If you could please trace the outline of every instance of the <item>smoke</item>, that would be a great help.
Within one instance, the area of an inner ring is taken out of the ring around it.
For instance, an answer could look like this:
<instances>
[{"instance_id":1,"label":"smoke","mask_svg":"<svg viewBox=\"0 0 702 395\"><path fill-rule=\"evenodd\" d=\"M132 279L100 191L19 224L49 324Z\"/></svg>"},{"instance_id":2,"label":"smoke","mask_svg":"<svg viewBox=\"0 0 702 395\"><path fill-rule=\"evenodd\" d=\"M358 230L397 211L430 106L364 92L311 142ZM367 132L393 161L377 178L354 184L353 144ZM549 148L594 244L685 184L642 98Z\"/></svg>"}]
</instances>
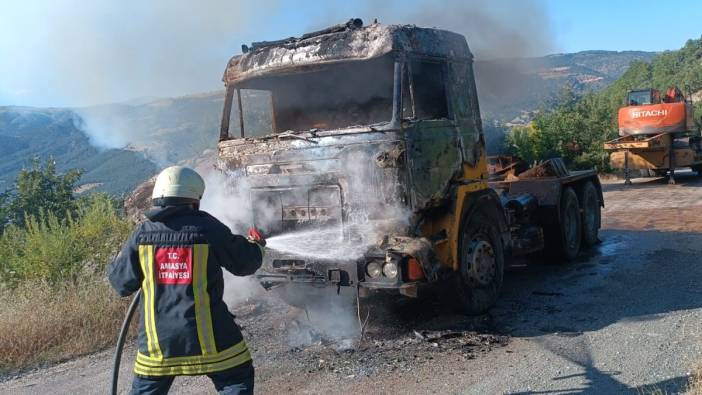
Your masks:
<instances>
[{"instance_id":1,"label":"smoke","mask_svg":"<svg viewBox=\"0 0 702 395\"><path fill-rule=\"evenodd\" d=\"M297 305L305 305L304 309L298 310L297 316L292 318L286 325L287 333L287 341L290 347L301 347L325 343L333 345L338 351L352 348L357 341L360 334L360 326L355 311L355 290L347 287L340 289L338 295L335 289L311 289L303 292L299 289L293 289L286 287L276 291L285 300L300 303Z\"/></svg>"},{"instance_id":2,"label":"smoke","mask_svg":"<svg viewBox=\"0 0 702 395\"><path fill-rule=\"evenodd\" d=\"M544 2L539 0L514 1L510 0L445 0L441 1L421 0L409 2L405 0L392 0L381 2L368 0L360 7L341 7L337 4L329 4L322 11L322 17L309 22L309 30L314 30L345 21L351 16L362 17L367 24L376 19L383 24L414 24L424 27L434 27L457 32L465 36L476 59L482 60L525 57L542 56L556 49L551 18Z\"/></svg>"},{"instance_id":3,"label":"smoke","mask_svg":"<svg viewBox=\"0 0 702 395\"><path fill-rule=\"evenodd\" d=\"M375 2L362 0L358 3L309 5L308 13L302 18L288 16L301 5L279 3L275 0L253 2L218 0L196 3L183 0L124 1L120 2L62 0L10 7L0 12L0 24L13 33L0 36L0 57L13 60L0 65L0 98L19 104L84 107L92 104L121 102L123 106L108 106L104 108L79 109L80 125L96 146L103 148L122 148L126 146L149 144L153 131L125 121L124 106L144 103L159 97L170 97L222 88L221 77L226 61L237 52L241 43L299 35L307 31L342 22L352 16L361 16L369 24L375 17L382 23L409 23L452 30L464 34L478 60L541 55L554 49L551 24L546 8L541 1L509 1L449 0L439 3L427 0ZM487 93L519 85L504 82L513 80L510 72L501 72L499 77L486 79L477 74L479 89ZM148 155L160 164L175 162L167 153L156 150Z\"/></svg>"},{"instance_id":4,"label":"smoke","mask_svg":"<svg viewBox=\"0 0 702 395\"><path fill-rule=\"evenodd\" d=\"M248 228L253 225L253 217L250 209L251 205L250 201L249 188L245 177L241 174L234 172L225 173L218 171L212 171L204 175L206 189L200 204L201 209L209 213L228 226L233 233L238 234L245 234Z\"/></svg>"},{"instance_id":5,"label":"smoke","mask_svg":"<svg viewBox=\"0 0 702 395\"><path fill-rule=\"evenodd\" d=\"M277 0L265 0L254 2L231 0L211 0L200 2L181 0L155 0L97 1L62 0L43 2L29 1L3 5L0 15L0 58L6 60L0 63L0 100L12 104L43 106L67 106L76 107L77 123L97 148L121 148L132 145L147 146L154 138L154 130L142 129L127 120L129 106L155 100L155 96L170 97L222 89L221 77L228 59L237 52L241 43L260 32L259 28L277 5ZM160 148L146 155L161 165L176 162ZM86 108L95 104L116 102L121 104Z\"/></svg>"},{"instance_id":6,"label":"smoke","mask_svg":"<svg viewBox=\"0 0 702 395\"><path fill-rule=\"evenodd\" d=\"M372 169L378 168L373 162L368 166L353 165L364 162L360 156L335 171L344 174L355 209L344 224L344 232L339 223L335 225L307 226L303 223L298 223L295 230L284 231L268 239L267 252L271 256L297 257L310 261L326 260L354 264L371 246L379 244L382 235L393 234L407 226L409 214L407 208L399 204L391 204L369 201L367 194L381 183ZM291 306L301 306L296 316L288 316L284 323L287 343L293 348L318 344L330 344L339 350L353 347L360 332L355 303L356 289L352 287L319 287L296 284L274 288L273 293ZM212 171L205 174L206 188L201 204L201 209L217 217L235 233L244 234L249 226L281 221L281 203L273 204L261 199L251 202L251 191L242 170L225 172ZM240 277L225 275L225 300L230 306L263 299L266 295L255 277ZM303 188L286 197L293 201L307 201L308 190ZM250 209L257 206L256 215Z\"/></svg>"},{"instance_id":7,"label":"smoke","mask_svg":"<svg viewBox=\"0 0 702 395\"><path fill-rule=\"evenodd\" d=\"M356 319L354 303L355 290L346 287L337 294L335 288L291 287L284 286L274 289L273 294L288 303L305 308L296 310L296 314L287 317L283 324L286 331L286 341L290 347L300 347L323 343L331 343L338 349L346 349L353 346L360 330ZM226 172L212 171L206 172L202 171L206 184L206 189L201 204L201 209L211 214L228 226L234 234L243 234L255 222L251 211L250 190L245 177L239 172ZM269 239L268 250L275 250L312 258L338 258L346 254L346 259L350 258L349 254L359 257L369 245L365 243L342 244L339 230L318 229L313 231L305 231L286 233ZM266 292L254 276L244 277L235 276L225 271L224 276L225 283L224 298L229 307L263 300L266 296ZM276 208L268 206L267 211L275 213Z\"/></svg>"},{"instance_id":8,"label":"smoke","mask_svg":"<svg viewBox=\"0 0 702 395\"><path fill-rule=\"evenodd\" d=\"M244 234L252 222L248 189L246 178L234 173L227 174L214 170L203 174L206 186L200 208L212 215L228 226L234 234ZM254 277L239 277L224 271L225 288L224 293L224 300L231 307L263 297L264 290Z\"/></svg>"},{"instance_id":9,"label":"smoke","mask_svg":"<svg viewBox=\"0 0 702 395\"><path fill-rule=\"evenodd\" d=\"M74 110L74 126L78 129L83 131L88 137L91 144L98 148L110 149L115 148L124 148L130 144L134 144L139 141L139 136L134 133L129 133L134 129L130 129L128 123L128 118L105 106L89 109L78 109Z\"/></svg>"},{"instance_id":10,"label":"smoke","mask_svg":"<svg viewBox=\"0 0 702 395\"><path fill-rule=\"evenodd\" d=\"M511 118L519 113L519 109L528 109L540 104L534 102L535 98L527 93L544 82L522 63L519 58L542 56L559 50L554 33L554 24L544 1L536 0L513 1L509 0L446 0L442 1L420 0L412 2L393 0L381 2L368 0L359 15L368 23L376 18L383 24L414 24L424 27L433 27L453 31L464 35L475 58L475 75L481 110L485 118ZM330 21L341 21L349 17L348 12L355 12L346 8L329 5L323 17ZM315 22L312 26L317 29L330 24Z\"/></svg>"},{"instance_id":11,"label":"smoke","mask_svg":"<svg viewBox=\"0 0 702 395\"><path fill-rule=\"evenodd\" d=\"M18 65L15 76L24 79L26 73L19 69L19 64L32 71L42 66L34 81L25 82L25 88L34 93L33 105L59 105L81 106L157 96L178 96L186 93L221 88L221 76L226 62L237 50L243 37L253 32L275 5L276 1L266 0L254 2L226 0L211 0L196 3L184 0L153 0L149 1L129 0L117 2L101 1L60 0L42 3L3 7L4 17L0 17L0 22L10 26L13 33L8 40L0 39L0 51L8 51L2 57Z\"/></svg>"},{"instance_id":12,"label":"smoke","mask_svg":"<svg viewBox=\"0 0 702 395\"><path fill-rule=\"evenodd\" d=\"M408 17L412 22L422 26L433 26L461 33L466 37L473 53L480 60L540 56L554 49L550 20L543 4L536 1L518 1L502 0L485 2L480 0L448 0L439 6L436 2L425 2Z\"/></svg>"},{"instance_id":13,"label":"smoke","mask_svg":"<svg viewBox=\"0 0 702 395\"><path fill-rule=\"evenodd\" d=\"M254 277L240 277L234 275L226 271L223 271L224 285L224 290L223 299L228 306L235 306L257 300L264 296L265 291Z\"/></svg>"}]
</instances>

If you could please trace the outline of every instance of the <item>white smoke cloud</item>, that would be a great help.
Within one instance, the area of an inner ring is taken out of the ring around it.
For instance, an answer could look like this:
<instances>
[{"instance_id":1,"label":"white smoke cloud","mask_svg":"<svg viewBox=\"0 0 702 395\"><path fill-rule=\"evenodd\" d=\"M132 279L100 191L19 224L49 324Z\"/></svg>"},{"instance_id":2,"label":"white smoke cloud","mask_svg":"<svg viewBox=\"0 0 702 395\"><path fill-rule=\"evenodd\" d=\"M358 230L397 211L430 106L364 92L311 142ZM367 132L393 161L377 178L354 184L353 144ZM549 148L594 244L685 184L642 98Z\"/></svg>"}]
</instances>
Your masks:
<instances>
[{"instance_id":1,"label":"white smoke cloud","mask_svg":"<svg viewBox=\"0 0 702 395\"><path fill-rule=\"evenodd\" d=\"M408 3L400 0L384 2L334 3L309 5L306 19L289 20L288 11L301 5L280 4L275 0L264 0L256 2L221 0L194 2L182 0L123 1L117 2L102 1L58 0L5 7L0 14L0 23L13 33L0 36L0 58L13 60L0 64L0 99L32 97L30 104L83 106L111 102L142 102L155 96L168 97L222 88L221 77L226 61L239 51L240 44L254 40L277 39L343 22L352 16L361 16L367 24L377 17L381 23L412 23L454 30L465 35L478 59L540 55L554 48L549 17L544 5L539 0L513 1L447 0L441 3L425 0ZM96 147L117 148L148 141L148 133L120 119L124 114L80 109L79 113L84 130ZM170 155L151 151L149 156L165 163ZM10 92L25 92L13 97Z\"/></svg>"},{"instance_id":2,"label":"white smoke cloud","mask_svg":"<svg viewBox=\"0 0 702 395\"><path fill-rule=\"evenodd\" d=\"M231 231L238 234L245 234L248 228L254 224L250 207L249 189L246 183L246 178L233 174L227 174L214 170L204 175L206 187L204 195L200 205L201 209L209 213L217 218L230 228Z\"/></svg>"},{"instance_id":3,"label":"white smoke cloud","mask_svg":"<svg viewBox=\"0 0 702 395\"><path fill-rule=\"evenodd\" d=\"M245 178L226 174L213 169L206 173L200 170L206 184L205 193L201 202L200 208L217 218L230 228L234 234L246 234L246 230L250 227L252 222L247 184L245 182ZM230 306L234 306L260 298L265 291L254 276L243 277L235 276L225 270L224 275L225 286L224 293L224 300Z\"/></svg>"},{"instance_id":4,"label":"white smoke cloud","mask_svg":"<svg viewBox=\"0 0 702 395\"><path fill-rule=\"evenodd\" d=\"M0 70L12 72L0 78L0 82L17 78L31 85L23 88L33 90L38 103L80 106L120 101L146 96L173 96L222 88L221 76L227 60L238 50L242 36L255 30L256 26L275 5L275 1L265 0L254 2L230 0L212 0L197 2L182 0L156 0L94 1L64 0L45 2L33 2L29 0L26 5L4 6L0 16L0 22L10 27L14 34L0 39L0 58L18 66L4 65ZM33 80L27 77L20 66L37 73Z\"/></svg>"}]
</instances>

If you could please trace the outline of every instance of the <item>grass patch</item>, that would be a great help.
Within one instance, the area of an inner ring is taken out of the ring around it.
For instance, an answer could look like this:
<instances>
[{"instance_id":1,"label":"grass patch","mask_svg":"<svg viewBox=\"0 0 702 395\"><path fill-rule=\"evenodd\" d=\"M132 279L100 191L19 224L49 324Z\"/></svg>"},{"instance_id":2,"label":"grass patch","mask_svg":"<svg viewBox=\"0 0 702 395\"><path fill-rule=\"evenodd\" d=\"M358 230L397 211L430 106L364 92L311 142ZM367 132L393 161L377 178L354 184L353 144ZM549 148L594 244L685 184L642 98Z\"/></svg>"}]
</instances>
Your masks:
<instances>
[{"instance_id":1,"label":"grass patch","mask_svg":"<svg viewBox=\"0 0 702 395\"><path fill-rule=\"evenodd\" d=\"M66 359L103 349L114 344L129 300L119 298L105 279L105 266L117 252L134 226L118 214L111 199L104 195L96 195L80 202L76 211L63 220L51 214L28 218L23 226L9 225L0 236L0 372L6 373Z\"/></svg>"},{"instance_id":2,"label":"grass patch","mask_svg":"<svg viewBox=\"0 0 702 395\"><path fill-rule=\"evenodd\" d=\"M127 299L120 299L104 280L95 279L91 281L81 281L69 286L58 286L35 282L26 282L11 290L5 290L0 295L0 372L7 373L48 363L56 362L109 347L115 344L118 331L128 304Z\"/></svg>"}]
</instances>

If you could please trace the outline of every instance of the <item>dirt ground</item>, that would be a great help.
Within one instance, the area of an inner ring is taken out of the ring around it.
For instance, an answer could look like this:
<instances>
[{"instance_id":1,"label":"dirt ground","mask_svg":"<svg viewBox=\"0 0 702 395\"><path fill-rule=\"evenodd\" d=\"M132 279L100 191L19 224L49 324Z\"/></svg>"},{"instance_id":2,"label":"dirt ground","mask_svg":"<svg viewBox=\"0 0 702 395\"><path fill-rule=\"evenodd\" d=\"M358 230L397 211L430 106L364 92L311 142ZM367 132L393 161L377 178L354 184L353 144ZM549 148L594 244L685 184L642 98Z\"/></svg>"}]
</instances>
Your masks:
<instances>
[{"instance_id":1,"label":"dirt ground","mask_svg":"<svg viewBox=\"0 0 702 395\"><path fill-rule=\"evenodd\" d=\"M664 179L638 179L629 188L616 181L606 183L601 244L571 264L547 265L518 263L507 271L503 293L496 307L486 316L468 318L457 315L437 302L435 292L417 300L400 298L372 299L367 305L371 313L363 343L350 345L332 341L312 331L299 331L305 320L302 314L269 296L234 308L252 350L257 370L256 393L397 393L548 394L683 393L689 375L702 360L702 296L700 255L702 251L702 180L691 173L679 173L677 185L669 186ZM105 393L110 386L111 350L50 367L29 372L0 381L0 392L18 394L51 393L82 394ZM207 378L177 378L172 394L215 393ZM125 352L120 389L126 394L134 351L132 347ZM304 341L291 342L294 333L305 333Z\"/></svg>"}]
</instances>

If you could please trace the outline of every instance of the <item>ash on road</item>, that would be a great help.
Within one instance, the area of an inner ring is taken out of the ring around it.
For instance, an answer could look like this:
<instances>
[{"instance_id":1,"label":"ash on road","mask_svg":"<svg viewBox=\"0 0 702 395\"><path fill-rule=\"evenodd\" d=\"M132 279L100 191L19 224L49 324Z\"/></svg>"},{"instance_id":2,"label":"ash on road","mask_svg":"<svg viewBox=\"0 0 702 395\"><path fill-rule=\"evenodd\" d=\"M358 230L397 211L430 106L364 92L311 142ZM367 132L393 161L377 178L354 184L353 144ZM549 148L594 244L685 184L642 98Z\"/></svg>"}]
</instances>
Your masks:
<instances>
[{"instance_id":1,"label":"ash on road","mask_svg":"<svg viewBox=\"0 0 702 395\"><path fill-rule=\"evenodd\" d=\"M433 393L518 394L565 393L569 394L664 393L684 392L690 372L702 361L702 297L700 256L702 252L702 180L689 173L678 173L678 185L668 186L664 179L641 179L629 188L618 182L606 183L601 244L594 251L567 265L518 264L507 270L502 298L488 316L469 318L456 315L431 297L418 300L394 299L388 305L370 301L371 316L365 340L351 348L306 329L304 341L291 344L291 333L299 333L305 324L305 316L270 297L234 308L252 349L257 370L257 393ZM106 393L109 385L111 352L103 352L15 377L0 383L0 391L7 393ZM177 378L171 393L182 394L215 392L206 378ZM127 391L134 349L125 350L121 390Z\"/></svg>"}]
</instances>

